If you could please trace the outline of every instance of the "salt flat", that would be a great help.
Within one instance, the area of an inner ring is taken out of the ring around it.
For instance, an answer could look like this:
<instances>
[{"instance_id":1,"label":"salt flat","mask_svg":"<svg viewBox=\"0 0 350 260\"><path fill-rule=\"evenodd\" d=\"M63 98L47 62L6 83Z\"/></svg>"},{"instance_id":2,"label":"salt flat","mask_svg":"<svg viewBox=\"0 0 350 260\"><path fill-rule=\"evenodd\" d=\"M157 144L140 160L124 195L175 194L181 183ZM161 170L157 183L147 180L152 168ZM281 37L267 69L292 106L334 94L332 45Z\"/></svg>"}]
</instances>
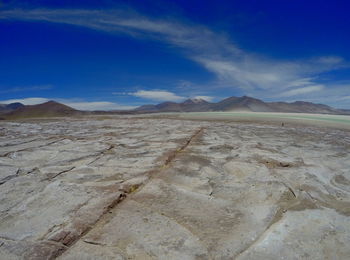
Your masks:
<instances>
[{"instance_id":1,"label":"salt flat","mask_svg":"<svg viewBox=\"0 0 350 260\"><path fill-rule=\"evenodd\" d=\"M299 113L286 113L260 112L234 111L232 112L199 112L177 113L167 113L157 114L157 116L171 118L190 119L205 120L224 121L247 122L258 122L262 123L265 122L270 124L273 123L287 123L307 125L325 127L329 127L346 129L350 129L350 115L339 115L321 114ZM152 117L152 115L147 115Z\"/></svg>"},{"instance_id":2,"label":"salt flat","mask_svg":"<svg viewBox=\"0 0 350 260\"><path fill-rule=\"evenodd\" d=\"M0 122L0 259L229 259L348 259L350 253L350 132L345 129L293 124L289 120L283 127L278 120L271 124L255 120L245 122L206 120L190 114L181 115L141 117L121 116L44 120L21 122ZM332 121L332 125L344 126L341 122Z\"/></svg>"}]
</instances>

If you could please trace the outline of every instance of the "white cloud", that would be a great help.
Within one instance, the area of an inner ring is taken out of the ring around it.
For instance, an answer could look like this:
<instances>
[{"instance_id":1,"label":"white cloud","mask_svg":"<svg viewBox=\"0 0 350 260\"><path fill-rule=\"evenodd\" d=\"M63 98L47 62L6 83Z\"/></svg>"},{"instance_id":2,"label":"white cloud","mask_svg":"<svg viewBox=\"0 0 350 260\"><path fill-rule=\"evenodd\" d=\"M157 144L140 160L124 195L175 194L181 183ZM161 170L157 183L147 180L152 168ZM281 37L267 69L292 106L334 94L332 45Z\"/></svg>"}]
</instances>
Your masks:
<instances>
[{"instance_id":1,"label":"white cloud","mask_svg":"<svg viewBox=\"0 0 350 260\"><path fill-rule=\"evenodd\" d=\"M51 99L36 97L31 97L33 98L14 99L0 101L0 104L7 104L14 103L18 102L23 104L26 105L32 105L44 103L50 100Z\"/></svg>"},{"instance_id":2,"label":"white cloud","mask_svg":"<svg viewBox=\"0 0 350 260\"><path fill-rule=\"evenodd\" d=\"M292 87L300 87L313 84L313 82L314 78L300 78L302 79L298 79L291 82L286 85L287 88Z\"/></svg>"},{"instance_id":3,"label":"white cloud","mask_svg":"<svg viewBox=\"0 0 350 260\"><path fill-rule=\"evenodd\" d=\"M179 96L173 93L168 91L156 90L139 90L139 91L132 93L128 93L131 95L142 98L147 99L158 101L171 101L175 102L184 100L185 98L186 97Z\"/></svg>"},{"instance_id":4,"label":"white cloud","mask_svg":"<svg viewBox=\"0 0 350 260\"><path fill-rule=\"evenodd\" d=\"M113 110L130 110L136 108L135 106L128 106L120 105L116 103L104 101L96 102L71 102L67 101L69 102L61 102L73 108L80 110L87 110L91 111L98 110L106 110L104 111Z\"/></svg>"},{"instance_id":5,"label":"white cloud","mask_svg":"<svg viewBox=\"0 0 350 260\"><path fill-rule=\"evenodd\" d=\"M341 97L337 100L349 100L350 102L350 95L342 97Z\"/></svg>"},{"instance_id":6,"label":"white cloud","mask_svg":"<svg viewBox=\"0 0 350 260\"><path fill-rule=\"evenodd\" d=\"M340 64L345 60L341 57L335 56L326 56L318 58L318 60L320 63L329 64Z\"/></svg>"},{"instance_id":7,"label":"white cloud","mask_svg":"<svg viewBox=\"0 0 350 260\"><path fill-rule=\"evenodd\" d=\"M324 86L322 85L315 85L313 86L308 86L306 87L289 90L280 94L279 96L282 97L288 97L300 95L309 93L314 92L318 92L324 89Z\"/></svg>"}]
</instances>

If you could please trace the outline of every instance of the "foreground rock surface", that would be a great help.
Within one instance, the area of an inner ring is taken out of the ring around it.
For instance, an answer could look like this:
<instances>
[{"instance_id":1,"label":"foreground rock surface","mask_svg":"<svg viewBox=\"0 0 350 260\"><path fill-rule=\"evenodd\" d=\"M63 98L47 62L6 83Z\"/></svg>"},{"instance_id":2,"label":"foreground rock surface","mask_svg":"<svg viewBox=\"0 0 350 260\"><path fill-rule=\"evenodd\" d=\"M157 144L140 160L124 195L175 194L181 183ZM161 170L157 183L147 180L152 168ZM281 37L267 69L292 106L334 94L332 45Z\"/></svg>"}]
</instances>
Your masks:
<instances>
[{"instance_id":1,"label":"foreground rock surface","mask_svg":"<svg viewBox=\"0 0 350 260\"><path fill-rule=\"evenodd\" d=\"M246 259L348 259L350 251L350 135L348 131L307 127L286 127L230 122L203 122L199 121L121 117L113 119L71 119L25 123L2 122L0 133L0 259Z\"/></svg>"}]
</instances>

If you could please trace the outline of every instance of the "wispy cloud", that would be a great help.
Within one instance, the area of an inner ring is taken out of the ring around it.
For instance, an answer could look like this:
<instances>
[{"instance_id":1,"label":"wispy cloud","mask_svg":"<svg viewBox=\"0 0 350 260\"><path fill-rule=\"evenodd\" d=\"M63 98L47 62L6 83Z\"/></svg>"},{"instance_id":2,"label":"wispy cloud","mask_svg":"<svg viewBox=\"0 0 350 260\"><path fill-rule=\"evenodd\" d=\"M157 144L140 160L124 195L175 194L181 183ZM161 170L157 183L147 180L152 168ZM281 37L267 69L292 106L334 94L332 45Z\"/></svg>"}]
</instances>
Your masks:
<instances>
[{"instance_id":1,"label":"wispy cloud","mask_svg":"<svg viewBox=\"0 0 350 260\"><path fill-rule=\"evenodd\" d=\"M350 95L342 97L341 97L337 100L343 100L350 101Z\"/></svg>"},{"instance_id":2,"label":"wispy cloud","mask_svg":"<svg viewBox=\"0 0 350 260\"><path fill-rule=\"evenodd\" d=\"M32 105L44 103L50 100L50 99L38 97L29 97L31 98L16 99L12 99L4 100L0 101L0 104L4 104L17 103L17 102L21 103L25 105Z\"/></svg>"},{"instance_id":3,"label":"wispy cloud","mask_svg":"<svg viewBox=\"0 0 350 260\"><path fill-rule=\"evenodd\" d=\"M61 101L61 102L73 108L80 110L87 110L91 111L96 110L107 110L105 111L112 110L128 110L136 108L135 106L128 106L122 105L112 102L103 101L95 102L79 102L63 101L65 100Z\"/></svg>"},{"instance_id":4,"label":"wispy cloud","mask_svg":"<svg viewBox=\"0 0 350 260\"><path fill-rule=\"evenodd\" d=\"M4 86L0 87L4 89L5 90L0 90L0 94L14 93L19 92L37 91L42 90L49 90L53 88L53 86L51 85L37 85L39 86L15 87L2 87Z\"/></svg>"},{"instance_id":5,"label":"wispy cloud","mask_svg":"<svg viewBox=\"0 0 350 260\"><path fill-rule=\"evenodd\" d=\"M322 85L313 85L315 86L311 86L289 90L280 94L279 96L282 97L288 97L300 95L314 92L318 92L324 89L324 86Z\"/></svg>"},{"instance_id":6,"label":"wispy cloud","mask_svg":"<svg viewBox=\"0 0 350 260\"><path fill-rule=\"evenodd\" d=\"M181 101L185 99L185 97L179 96L169 91L157 90L139 90L139 91L131 93L128 94L134 96L141 98L157 101L175 101L173 102Z\"/></svg>"},{"instance_id":7,"label":"wispy cloud","mask_svg":"<svg viewBox=\"0 0 350 260\"><path fill-rule=\"evenodd\" d=\"M84 27L109 33L121 33L137 38L144 38L162 41L179 48L188 58L200 64L213 74L214 80L207 87L233 88L238 89L243 94L250 94L258 97L271 96L287 97L296 95L306 94L317 91L321 94L328 90L328 85L321 81L320 76L324 73L348 66L347 62L341 57L328 55L299 60L278 60L256 55L245 51L235 44L225 35L215 32L204 26L192 24L185 24L171 19L155 19L143 16L134 12L95 10L42 9L28 10L15 9L0 11L0 19L7 19L39 21L69 24ZM146 91L140 91L132 94L141 97L156 100L169 100L178 101L181 97L169 94ZM187 82L183 82L183 88L192 87ZM319 86L323 84L323 89Z\"/></svg>"},{"instance_id":8,"label":"wispy cloud","mask_svg":"<svg viewBox=\"0 0 350 260\"><path fill-rule=\"evenodd\" d=\"M317 90L303 95L304 94L294 96L286 97L286 101L293 101L300 100L300 97L303 96L302 100L311 102L327 104L337 108L350 108L350 97L349 99L350 82L345 81L338 84L330 84L326 87L321 90Z\"/></svg>"}]
</instances>

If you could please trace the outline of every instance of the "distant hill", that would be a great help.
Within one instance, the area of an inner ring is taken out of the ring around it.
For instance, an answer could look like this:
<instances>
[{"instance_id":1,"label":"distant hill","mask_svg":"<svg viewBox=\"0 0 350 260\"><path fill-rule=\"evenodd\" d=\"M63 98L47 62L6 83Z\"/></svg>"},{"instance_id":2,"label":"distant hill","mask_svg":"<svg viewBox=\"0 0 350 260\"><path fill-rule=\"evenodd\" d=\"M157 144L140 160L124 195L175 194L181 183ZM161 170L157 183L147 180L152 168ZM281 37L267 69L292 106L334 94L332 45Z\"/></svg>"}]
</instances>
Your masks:
<instances>
[{"instance_id":1,"label":"distant hill","mask_svg":"<svg viewBox=\"0 0 350 260\"><path fill-rule=\"evenodd\" d=\"M191 112L206 111L210 110L212 103L210 103L202 99L188 99L181 103L169 102L164 102L157 105L144 105L135 109L135 111L144 112Z\"/></svg>"},{"instance_id":2,"label":"distant hill","mask_svg":"<svg viewBox=\"0 0 350 260\"><path fill-rule=\"evenodd\" d=\"M11 112L1 115L5 119L17 119L23 118L46 117L57 117L75 115L81 113L81 112L63 104L53 101L49 101L44 103L36 105L28 105L22 106Z\"/></svg>"},{"instance_id":3,"label":"distant hill","mask_svg":"<svg viewBox=\"0 0 350 260\"><path fill-rule=\"evenodd\" d=\"M341 109L339 110L347 114L350 114L350 109Z\"/></svg>"},{"instance_id":4,"label":"distant hill","mask_svg":"<svg viewBox=\"0 0 350 260\"><path fill-rule=\"evenodd\" d=\"M272 107L275 111L288 112L301 113L305 112L309 113L332 114L338 114L342 113L342 111L323 104L316 104L309 102L299 101L297 101L292 103L280 102L273 102L269 103L270 107Z\"/></svg>"},{"instance_id":5,"label":"distant hill","mask_svg":"<svg viewBox=\"0 0 350 260\"><path fill-rule=\"evenodd\" d=\"M25 106L21 103L17 102L13 103L7 104L0 104L0 114L8 113L13 111L19 108Z\"/></svg>"},{"instance_id":6,"label":"distant hill","mask_svg":"<svg viewBox=\"0 0 350 260\"><path fill-rule=\"evenodd\" d=\"M213 111L244 111L263 112L271 112L274 110L268 104L258 99L257 99L250 97L245 96L241 97L230 97L212 105L212 107L211 107Z\"/></svg>"},{"instance_id":7,"label":"distant hill","mask_svg":"<svg viewBox=\"0 0 350 260\"><path fill-rule=\"evenodd\" d=\"M298 101L290 103L286 102L267 102L254 98L246 96L240 97L230 97L216 103L210 103L204 100L197 100L189 99L182 103L166 102L156 105L147 105L134 109L138 112L195 112L218 111L262 112L310 113L327 114L350 114L350 110L339 110L326 105L312 103L310 102Z\"/></svg>"}]
</instances>

